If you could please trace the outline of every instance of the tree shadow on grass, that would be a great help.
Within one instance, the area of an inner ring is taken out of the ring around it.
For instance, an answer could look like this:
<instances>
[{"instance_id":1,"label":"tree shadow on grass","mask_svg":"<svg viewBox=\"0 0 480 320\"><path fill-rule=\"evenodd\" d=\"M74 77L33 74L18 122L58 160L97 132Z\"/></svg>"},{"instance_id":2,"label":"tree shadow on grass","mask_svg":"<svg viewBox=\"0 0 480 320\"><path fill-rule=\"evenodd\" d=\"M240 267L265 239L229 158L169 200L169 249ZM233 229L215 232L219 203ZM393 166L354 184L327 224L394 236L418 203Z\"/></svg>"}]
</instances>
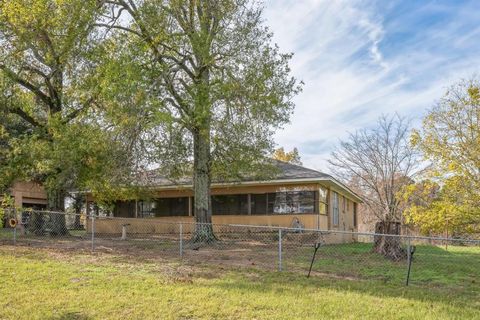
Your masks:
<instances>
[{"instance_id":1,"label":"tree shadow on grass","mask_svg":"<svg viewBox=\"0 0 480 320\"><path fill-rule=\"evenodd\" d=\"M59 315L56 315L47 319L52 320L88 320L93 319L92 317L88 316L83 313L79 312L66 312Z\"/></svg>"},{"instance_id":2,"label":"tree shadow on grass","mask_svg":"<svg viewBox=\"0 0 480 320\"><path fill-rule=\"evenodd\" d=\"M474 287L468 289L461 287L454 288L450 287L444 287L426 286L423 284L419 286L412 285L407 288L403 283L393 284L386 284L381 281L375 280L348 280L332 278L321 276L315 276L310 278L294 273L287 272L279 273L259 271L253 280L247 271L239 274L230 274L234 281L220 281L205 285L215 287L227 291L231 290L238 291L243 291L247 294L253 291L257 291L261 293L269 292L290 291L294 294L311 290L313 295L319 288L330 290L358 293L362 295L366 295L378 298L382 298L386 297L408 299L424 302L437 303L460 306L472 310L479 307L480 295L480 288L477 283Z\"/></svg>"},{"instance_id":3,"label":"tree shadow on grass","mask_svg":"<svg viewBox=\"0 0 480 320\"><path fill-rule=\"evenodd\" d=\"M365 244L350 244L348 245L332 245L321 247L318 251L312 270L315 273L336 276L346 275L363 280L379 280L387 283L402 285L405 281L408 264L406 259L399 261L391 261L376 253L372 252L371 245ZM435 287L451 287L455 289L464 286L473 287L477 286L478 271L477 267L480 263L480 248L470 247L451 247L448 251L440 247L424 245L419 245L413 257L412 264L412 279L414 283ZM308 270L313 252L313 248L299 252L287 252L286 259L290 268L298 270Z\"/></svg>"}]
</instances>

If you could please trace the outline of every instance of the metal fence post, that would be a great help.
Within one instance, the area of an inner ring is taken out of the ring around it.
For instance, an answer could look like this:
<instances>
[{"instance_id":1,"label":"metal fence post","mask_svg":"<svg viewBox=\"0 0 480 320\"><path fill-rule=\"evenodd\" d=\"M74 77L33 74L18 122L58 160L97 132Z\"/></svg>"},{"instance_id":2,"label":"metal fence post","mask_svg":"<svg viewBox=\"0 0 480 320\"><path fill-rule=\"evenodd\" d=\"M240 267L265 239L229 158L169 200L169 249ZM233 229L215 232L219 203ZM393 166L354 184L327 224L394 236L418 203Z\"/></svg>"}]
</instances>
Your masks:
<instances>
[{"instance_id":1,"label":"metal fence post","mask_svg":"<svg viewBox=\"0 0 480 320\"><path fill-rule=\"evenodd\" d=\"M409 284L410 273L411 263L411 244L410 237L408 237L407 240L407 269L406 286L410 285Z\"/></svg>"},{"instance_id":2,"label":"metal fence post","mask_svg":"<svg viewBox=\"0 0 480 320\"><path fill-rule=\"evenodd\" d=\"M180 223L179 228L179 245L180 257L182 260L183 256L183 225L184 224Z\"/></svg>"},{"instance_id":3,"label":"metal fence post","mask_svg":"<svg viewBox=\"0 0 480 320\"><path fill-rule=\"evenodd\" d=\"M95 233L95 217L93 213L91 216L91 234L92 232L91 239L91 248L92 252L94 252L95 246L94 247Z\"/></svg>"},{"instance_id":4,"label":"metal fence post","mask_svg":"<svg viewBox=\"0 0 480 320\"><path fill-rule=\"evenodd\" d=\"M16 245L17 231L17 227L16 225L13 229L13 243L14 247Z\"/></svg>"},{"instance_id":5,"label":"metal fence post","mask_svg":"<svg viewBox=\"0 0 480 320\"><path fill-rule=\"evenodd\" d=\"M279 263L278 267L279 271L282 271L282 229L279 229L278 236L278 263Z\"/></svg>"}]
</instances>

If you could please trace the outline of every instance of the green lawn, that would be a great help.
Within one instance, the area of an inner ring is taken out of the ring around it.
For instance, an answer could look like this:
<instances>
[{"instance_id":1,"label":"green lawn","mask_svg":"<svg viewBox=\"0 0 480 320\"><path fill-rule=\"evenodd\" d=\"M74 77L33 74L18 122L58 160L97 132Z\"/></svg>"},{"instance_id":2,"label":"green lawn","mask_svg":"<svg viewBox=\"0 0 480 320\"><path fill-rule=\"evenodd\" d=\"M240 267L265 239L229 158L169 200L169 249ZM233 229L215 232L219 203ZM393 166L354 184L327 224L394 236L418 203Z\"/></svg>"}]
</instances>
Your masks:
<instances>
[{"instance_id":1,"label":"green lawn","mask_svg":"<svg viewBox=\"0 0 480 320\"><path fill-rule=\"evenodd\" d=\"M455 290L462 289L480 293L480 246L467 247L457 246L450 246L447 251L444 247L428 245L417 245L413 258L411 274L411 285L444 287L447 291L450 287ZM398 262L390 261L372 251L372 245L368 243L353 243L349 244L328 245L318 250L313 268L314 271L332 275L372 280L378 280L394 284L401 285L405 282L407 270L407 261L403 260ZM303 252L291 252L291 258L286 254L287 265L308 269L310 261L307 257L313 255L313 248L305 248ZM297 248L291 251L298 251Z\"/></svg>"},{"instance_id":2,"label":"green lawn","mask_svg":"<svg viewBox=\"0 0 480 320\"><path fill-rule=\"evenodd\" d=\"M398 284L371 279L351 280L319 276L308 279L302 274L290 272L270 272L249 268L234 269L226 266L196 265L182 264L157 260L139 260L132 257L107 254L70 253L17 247L3 246L0 250L0 319L231 319L323 319L327 318L366 319L480 319L480 294L477 287L455 286L453 282L447 282L448 287L437 285L415 285L407 288ZM459 254L458 258L467 257L466 261L457 261L456 265L460 268L471 262L469 254ZM473 281L480 282L478 277Z\"/></svg>"}]
</instances>

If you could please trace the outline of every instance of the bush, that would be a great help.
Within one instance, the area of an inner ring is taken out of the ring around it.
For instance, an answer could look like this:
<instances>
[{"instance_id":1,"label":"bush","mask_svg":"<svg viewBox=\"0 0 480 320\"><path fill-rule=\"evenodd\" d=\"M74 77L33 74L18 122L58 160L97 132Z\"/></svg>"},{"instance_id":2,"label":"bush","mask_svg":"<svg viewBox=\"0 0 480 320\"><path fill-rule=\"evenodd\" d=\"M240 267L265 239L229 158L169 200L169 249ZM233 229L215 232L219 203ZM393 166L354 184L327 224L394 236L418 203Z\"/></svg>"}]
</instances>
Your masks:
<instances>
[{"instance_id":1,"label":"bush","mask_svg":"<svg viewBox=\"0 0 480 320\"><path fill-rule=\"evenodd\" d=\"M0 228L3 228L4 224L5 209L4 211L4 209L0 207Z\"/></svg>"},{"instance_id":2,"label":"bush","mask_svg":"<svg viewBox=\"0 0 480 320\"><path fill-rule=\"evenodd\" d=\"M8 195L9 194L5 194L1 195L0 193L0 228L4 227L6 223L6 210L9 208L13 208L14 204L14 198Z\"/></svg>"}]
</instances>

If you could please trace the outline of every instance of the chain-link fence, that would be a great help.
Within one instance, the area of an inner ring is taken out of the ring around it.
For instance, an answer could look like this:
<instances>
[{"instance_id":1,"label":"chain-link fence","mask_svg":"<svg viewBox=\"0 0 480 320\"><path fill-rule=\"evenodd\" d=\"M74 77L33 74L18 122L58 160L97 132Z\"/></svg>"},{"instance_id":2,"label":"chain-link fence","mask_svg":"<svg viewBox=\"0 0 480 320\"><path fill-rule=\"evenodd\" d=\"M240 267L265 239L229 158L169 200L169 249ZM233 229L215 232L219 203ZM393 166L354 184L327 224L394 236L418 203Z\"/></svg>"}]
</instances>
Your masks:
<instances>
[{"instance_id":1,"label":"chain-link fence","mask_svg":"<svg viewBox=\"0 0 480 320\"><path fill-rule=\"evenodd\" d=\"M329 230L318 230L247 225L217 225L170 221L158 219L139 219L77 215L43 211L13 211L5 216L5 227L0 230L0 244L69 250L104 252L130 256L140 259L166 259L195 264L204 264L222 266L249 267L290 272L303 276L320 276L357 281L369 280L401 285L405 284L443 286L453 284L460 285L467 290L480 290L480 240L390 235Z\"/></svg>"}]
</instances>

